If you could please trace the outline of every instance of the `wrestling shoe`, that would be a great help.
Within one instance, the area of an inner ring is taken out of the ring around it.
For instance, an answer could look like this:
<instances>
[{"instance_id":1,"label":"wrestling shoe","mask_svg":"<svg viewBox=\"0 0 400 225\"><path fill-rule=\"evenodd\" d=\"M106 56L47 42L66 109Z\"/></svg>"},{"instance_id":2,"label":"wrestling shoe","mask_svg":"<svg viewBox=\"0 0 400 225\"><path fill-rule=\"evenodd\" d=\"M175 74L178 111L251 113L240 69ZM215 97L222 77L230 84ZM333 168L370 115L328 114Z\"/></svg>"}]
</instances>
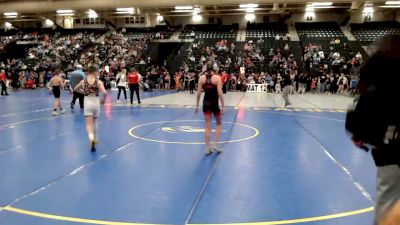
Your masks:
<instances>
[{"instance_id":1,"label":"wrestling shoe","mask_svg":"<svg viewBox=\"0 0 400 225\"><path fill-rule=\"evenodd\" d=\"M212 148L208 147L206 147L205 150L205 155L207 156L211 154L212 152Z\"/></svg>"},{"instance_id":2,"label":"wrestling shoe","mask_svg":"<svg viewBox=\"0 0 400 225\"><path fill-rule=\"evenodd\" d=\"M90 148L92 152L95 152L96 150L96 146L97 142L95 140L91 140L90 143Z\"/></svg>"},{"instance_id":3,"label":"wrestling shoe","mask_svg":"<svg viewBox=\"0 0 400 225\"><path fill-rule=\"evenodd\" d=\"M223 151L223 150L218 143L213 143L212 148L213 152L222 153Z\"/></svg>"}]
</instances>

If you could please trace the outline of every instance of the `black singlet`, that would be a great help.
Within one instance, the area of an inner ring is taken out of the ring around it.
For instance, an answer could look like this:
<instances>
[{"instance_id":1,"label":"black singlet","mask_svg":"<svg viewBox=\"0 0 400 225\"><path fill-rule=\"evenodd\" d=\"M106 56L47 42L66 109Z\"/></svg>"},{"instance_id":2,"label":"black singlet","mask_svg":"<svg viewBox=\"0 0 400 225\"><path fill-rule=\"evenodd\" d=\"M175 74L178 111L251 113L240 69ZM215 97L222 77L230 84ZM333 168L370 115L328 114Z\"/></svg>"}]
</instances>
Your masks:
<instances>
[{"instance_id":1,"label":"black singlet","mask_svg":"<svg viewBox=\"0 0 400 225\"><path fill-rule=\"evenodd\" d=\"M218 90L216 85L212 84L212 76L214 75L206 75L206 81L203 87L205 94L203 101L203 112L206 113L213 113L215 114L220 113L219 102L219 97Z\"/></svg>"}]
</instances>

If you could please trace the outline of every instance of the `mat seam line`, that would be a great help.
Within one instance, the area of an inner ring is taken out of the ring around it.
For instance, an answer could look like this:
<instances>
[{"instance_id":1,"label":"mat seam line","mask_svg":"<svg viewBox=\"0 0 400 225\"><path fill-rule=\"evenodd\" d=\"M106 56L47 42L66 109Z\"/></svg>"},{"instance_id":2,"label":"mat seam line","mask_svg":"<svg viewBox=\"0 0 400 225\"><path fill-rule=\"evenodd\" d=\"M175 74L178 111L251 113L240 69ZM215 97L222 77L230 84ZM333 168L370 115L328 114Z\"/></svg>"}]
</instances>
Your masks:
<instances>
[{"instance_id":1,"label":"mat seam line","mask_svg":"<svg viewBox=\"0 0 400 225\"><path fill-rule=\"evenodd\" d=\"M333 155L316 137L307 129L295 118L294 117L295 120L303 130L304 130L310 135L314 142L316 142L322 149L325 154L326 155L332 160L334 164L340 168L347 176L352 182L356 189L360 191L363 196L369 201L375 204L375 202L372 197L372 196L361 183L357 180L355 178L351 173L349 169L336 159Z\"/></svg>"},{"instance_id":2,"label":"mat seam line","mask_svg":"<svg viewBox=\"0 0 400 225\"><path fill-rule=\"evenodd\" d=\"M188 225L197 207L201 200L204 195L206 188L211 180L211 179L214 174L216 170L221 157L222 157L223 152L221 152L215 161L211 170L206 178L205 182L201 188L194 202L193 203L188 215L186 219L184 225ZM244 91L237 104L238 105L240 105L245 94L245 92ZM234 128L235 124L233 124L230 129L230 135L228 139L229 140L232 136L233 126ZM237 118L240 109L238 109L234 117L233 122L235 122ZM230 143L226 143L223 145L223 149L226 148L224 147Z\"/></svg>"}]
</instances>

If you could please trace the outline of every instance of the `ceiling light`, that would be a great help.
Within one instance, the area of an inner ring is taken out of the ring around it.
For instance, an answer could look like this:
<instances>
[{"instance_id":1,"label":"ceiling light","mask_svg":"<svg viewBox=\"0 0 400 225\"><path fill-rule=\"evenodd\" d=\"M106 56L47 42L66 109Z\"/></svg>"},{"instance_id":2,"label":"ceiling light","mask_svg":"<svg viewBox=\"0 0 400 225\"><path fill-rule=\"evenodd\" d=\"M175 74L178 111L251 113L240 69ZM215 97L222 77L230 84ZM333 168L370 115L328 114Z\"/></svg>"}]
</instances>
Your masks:
<instances>
[{"instance_id":1,"label":"ceiling light","mask_svg":"<svg viewBox=\"0 0 400 225\"><path fill-rule=\"evenodd\" d=\"M194 15L192 18L193 21L196 22L200 22L202 20L202 16L200 15Z\"/></svg>"},{"instance_id":2,"label":"ceiling light","mask_svg":"<svg viewBox=\"0 0 400 225\"><path fill-rule=\"evenodd\" d=\"M175 10L193 10L193 6L175 6Z\"/></svg>"},{"instance_id":3,"label":"ceiling light","mask_svg":"<svg viewBox=\"0 0 400 225\"><path fill-rule=\"evenodd\" d=\"M157 15L157 22L160 23L164 22L164 20L163 16L159 15Z\"/></svg>"},{"instance_id":4,"label":"ceiling light","mask_svg":"<svg viewBox=\"0 0 400 225\"><path fill-rule=\"evenodd\" d=\"M8 22L5 22L5 27L7 28L11 28L12 26L12 24Z\"/></svg>"},{"instance_id":5,"label":"ceiling light","mask_svg":"<svg viewBox=\"0 0 400 225\"><path fill-rule=\"evenodd\" d=\"M57 14L57 16L74 16L74 13L63 13L61 14Z\"/></svg>"},{"instance_id":6,"label":"ceiling light","mask_svg":"<svg viewBox=\"0 0 400 225\"><path fill-rule=\"evenodd\" d=\"M194 10L174 10L171 12L178 13L185 13L194 12Z\"/></svg>"},{"instance_id":7,"label":"ceiling light","mask_svg":"<svg viewBox=\"0 0 400 225\"><path fill-rule=\"evenodd\" d=\"M388 5L400 5L400 1L386 1L385 4Z\"/></svg>"},{"instance_id":8,"label":"ceiling light","mask_svg":"<svg viewBox=\"0 0 400 225\"><path fill-rule=\"evenodd\" d=\"M116 8L117 14L134 14L134 8L132 7L128 8Z\"/></svg>"},{"instance_id":9,"label":"ceiling light","mask_svg":"<svg viewBox=\"0 0 400 225\"><path fill-rule=\"evenodd\" d=\"M119 14L134 14L132 10L131 12L126 11L118 11L114 13Z\"/></svg>"},{"instance_id":10,"label":"ceiling light","mask_svg":"<svg viewBox=\"0 0 400 225\"><path fill-rule=\"evenodd\" d=\"M256 8L260 5L251 3L249 4L240 4L239 7L242 8Z\"/></svg>"},{"instance_id":11,"label":"ceiling light","mask_svg":"<svg viewBox=\"0 0 400 225\"><path fill-rule=\"evenodd\" d=\"M56 12L59 14L69 14L75 12L72 10L57 10Z\"/></svg>"},{"instance_id":12,"label":"ceiling light","mask_svg":"<svg viewBox=\"0 0 400 225\"><path fill-rule=\"evenodd\" d=\"M129 8L116 8L116 11L123 12L129 11L133 11L135 9L131 7Z\"/></svg>"},{"instance_id":13,"label":"ceiling light","mask_svg":"<svg viewBox=\"0 0 400 225\"><path fill-rule=\"evenodd\" d=\"M88 17L91 18L97 18L98 16L98 15L94 10L90 9L89 9L87 13L88 13Z\"/></svg>"},{"instance_id":14,"label":"ceiling light","mask_svg":"<svg viewBox=\"0 0 400 225\"><path fill-rule=\"evenodd\" d=\"M246 11L248 13L253 13L255 11L254 8L247 8Z\"/></svg>"},{"instance_id":15,"label":"ceiling light","mask_svg":"<svg viewBox=\"0 0 400 225\"><path fill-rule=\"evenodd\" d=\"M371 7L365 7L363 11L364 15L365 14L373 13L373 8Z\"/></svg>"},{"instance_id":16,"label":"ceiling light","mask_svg":"<svg viewBox=\"0 0 400 225\"><path fill-rule=\"evenodd\" d=\"M2 14L5 16L16 16L19 14L16 12L6 12Z\"/></svg>"},{"instance_id":17,"label":"ceiling light","mask_svg":"<svg viewBox=\"0 0 400 225\"><path fill-rule=\"evenodd\" d=\"M382 8L400 8L400 5L385 5L383 6L379 6Z\"/></svg>"},{"instance_id":18,"label":"ceiling light","mask_svg":"<svg viewBox=\"0 0 400 225\"><path fill-rule=\"evenodd\" d=\"M306 12L305 15L305 17L315 17L315 13L313 12Z\"/></svg>"},{"instance_id":19,"label":"ceiling light","mask_svg":"<svg viewBox=\"0 0 400 225\"><path fill-rule=\"evenodd\" d=\"M45 22L46 25L49 26L53 26L54 24L54 22L49 19L46 19Z\"/></svg>"},{"instance_id":20,"label":"ceiling light","mask_svg":"<svg viewBox=\"0 0 400 225\"><path fill-rule=\"evenodd\" d=\"M317 9L327 9L336 8L333 6L315 6L312 8Z\"/></svg>"},{"instance_id":21,"label":"ceiling light","mask_svg":"<svg viewBox=\"0 0 400 225\"><path fill-rule=\"evenodd\" d=\"M255 14L246 14L245 17L246 20L249 21L254 21L255 19Z\"/></svg>"},{"instance_id":22,"label":"ceiling light","mask_svg":"<svg viewBox=\"0 0 400 225\"><path fill-rule=\"evenodd\" d=\"M315 2L310 5L315 6L330 6L334 4L331 2Z\"/></svg>"}]
</instances>

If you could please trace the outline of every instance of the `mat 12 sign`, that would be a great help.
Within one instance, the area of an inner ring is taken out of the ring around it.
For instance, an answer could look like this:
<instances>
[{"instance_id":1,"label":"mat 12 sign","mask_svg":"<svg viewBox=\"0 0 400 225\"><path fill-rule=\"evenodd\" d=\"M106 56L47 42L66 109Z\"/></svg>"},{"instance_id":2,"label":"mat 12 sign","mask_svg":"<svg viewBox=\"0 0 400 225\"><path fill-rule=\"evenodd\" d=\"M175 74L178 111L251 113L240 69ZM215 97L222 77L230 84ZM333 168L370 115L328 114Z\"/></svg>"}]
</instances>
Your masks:
<instances>
[{"instance_id":1,"label":"mat 12 sign","mask_svg":"<svg viewBox=\"0 0 400 225\"><path fill-rule=\"evenodd\" d=\"M266 84L247 84L247 92L267 92L268 88L268 85Z\"/></svg>"}]
</instances>

